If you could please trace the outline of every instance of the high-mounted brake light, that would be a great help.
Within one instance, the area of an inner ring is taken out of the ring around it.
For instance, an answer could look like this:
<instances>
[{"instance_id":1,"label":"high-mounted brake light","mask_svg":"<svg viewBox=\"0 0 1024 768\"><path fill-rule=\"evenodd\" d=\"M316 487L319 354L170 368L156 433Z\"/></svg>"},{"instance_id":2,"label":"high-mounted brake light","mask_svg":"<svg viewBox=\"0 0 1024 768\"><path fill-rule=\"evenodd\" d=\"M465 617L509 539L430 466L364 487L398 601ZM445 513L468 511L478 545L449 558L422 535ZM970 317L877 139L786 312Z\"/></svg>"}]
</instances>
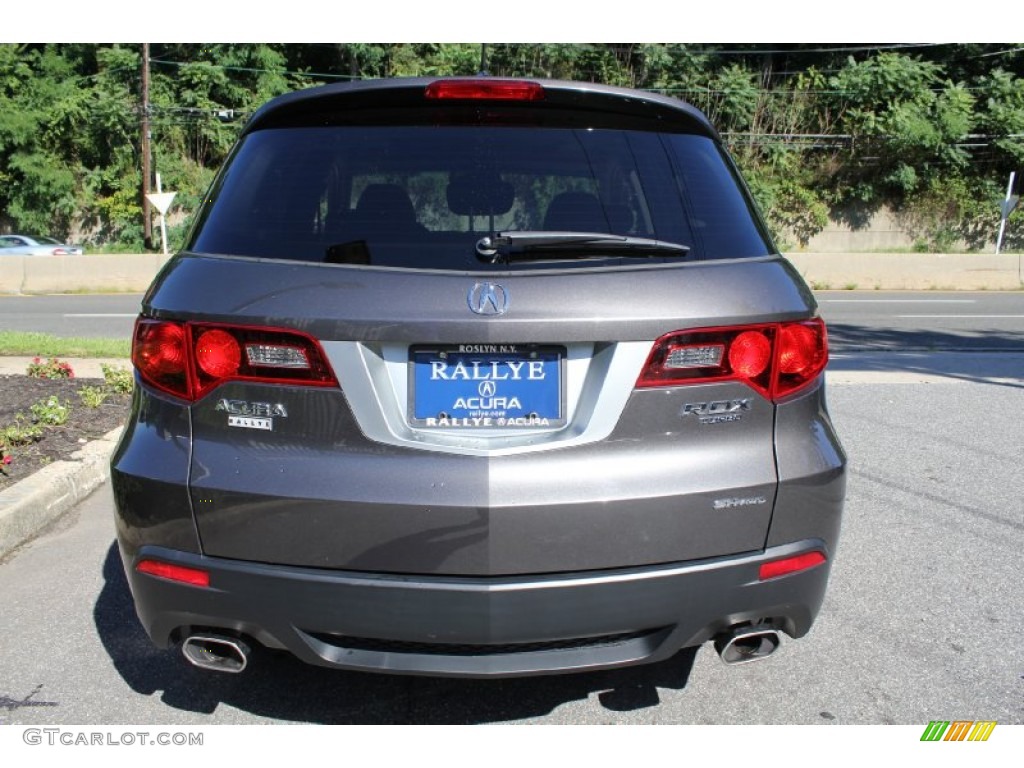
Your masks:
<instances>
[{"instance_id":1,"label":"high-mounted brake light","mask_svg":"<svg viewBox=\"0 0 1024 768\"><path fill-rule=\"evenodd\" d=\"M759 571L759 580L763 581L809 569L827 561L825 555L818 550L782 559L766 562L761 565Z\"/></svg>"},{"instance_id":2,"label":"high-mounted brake light","mask_svg":"<svg viewBox=\"0 0 1024 768\"><path fill-rule=\"evenodd\" d=\"M530 81L477 78L475 79L460 79L440 80L433 82L426 87L425 96L430 99L493 100L510 101L536 101L543 100L545 96L542 84Z\"/></svg>"},{"instance_id":3,"label":"high-mounted brake light","mask_svg":"<svg viewBox=\"0 0 1024 768\"><path fill-rule=\"evenodd\" d=\"M133 362L143 381L156 388L186 400L195 401L225 381L296 384L307 386L337 386L337 381L317 341L304 333L286 329L161 321L140 318L136 324L132 355Z\"/></svg>"},{"instance_id":4,"label":"high-mounted brake light","mask_svg":"<svg viewBox=\"0 0 1024 768\"><path fill-rule=\"evenodd\" d=\"M136 567L136 571L168 580L189 584L195 586L208 587L210 583L210 574L206 571L199 569L176 565L154 560L145 559L139 562Z\"/></svg>"},{"instance_id":5,"label":"high-mounted brake light","mask_svg":"<svg viewBox=\"0 0 1024 768\"><path fill-rule=\"evenodd\" d=\"M636 384L642 388L673 386L731 380L744 382L766 397L775 400L798 391L811 384L827 365L827 336L824 324L819 318L800 322L702 329L669 333L657 341Z\"/></svg>"}]
</instances>

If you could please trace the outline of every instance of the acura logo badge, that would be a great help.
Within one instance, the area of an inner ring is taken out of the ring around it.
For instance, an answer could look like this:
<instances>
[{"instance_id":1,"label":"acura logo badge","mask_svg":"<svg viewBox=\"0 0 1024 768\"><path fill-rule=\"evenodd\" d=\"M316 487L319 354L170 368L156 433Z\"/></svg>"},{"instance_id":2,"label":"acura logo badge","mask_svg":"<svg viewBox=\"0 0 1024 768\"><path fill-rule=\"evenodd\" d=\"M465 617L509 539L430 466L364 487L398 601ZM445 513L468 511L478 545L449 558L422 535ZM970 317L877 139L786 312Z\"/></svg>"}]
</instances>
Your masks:
<instances>
[{"instance_id":1,"label":"acura logo badge","mask_svg":"<svg viewBox=\"0 0 1024 768\"><path fill-rule=\"evenodd\" d=\"M472 312L482 315L502 315L507 311L509 302L508 293L503 286L493 283L475 283L469 291L467 297L468 306Z\"/></svg>"}]
</instances>

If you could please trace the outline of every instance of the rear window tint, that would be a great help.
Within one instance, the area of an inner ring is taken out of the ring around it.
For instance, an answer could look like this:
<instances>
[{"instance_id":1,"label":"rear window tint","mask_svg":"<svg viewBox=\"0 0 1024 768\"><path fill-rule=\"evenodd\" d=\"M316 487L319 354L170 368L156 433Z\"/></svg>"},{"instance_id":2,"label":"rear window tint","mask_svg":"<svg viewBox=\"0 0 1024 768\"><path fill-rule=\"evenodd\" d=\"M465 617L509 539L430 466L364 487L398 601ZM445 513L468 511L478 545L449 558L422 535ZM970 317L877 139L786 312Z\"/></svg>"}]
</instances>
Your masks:
<instances>
[{"instance_id":1,"label":"rear window tint","mask_svg":"<svg viewBox=\"0 0 1024 768\"><path fill-rule=\"evenodd\" d=\"M486 234L511 230L584 231L648 237L687 244L697 258L730 258L764 255L770 250L728 165L711 139L693 135L662 135L644 131L496 126L287 127L256 131L245 138L215 184L195 230L190 251L299 260L456 270L487 268L475 257L475 243Z\"/></svg>"}]
</instances>

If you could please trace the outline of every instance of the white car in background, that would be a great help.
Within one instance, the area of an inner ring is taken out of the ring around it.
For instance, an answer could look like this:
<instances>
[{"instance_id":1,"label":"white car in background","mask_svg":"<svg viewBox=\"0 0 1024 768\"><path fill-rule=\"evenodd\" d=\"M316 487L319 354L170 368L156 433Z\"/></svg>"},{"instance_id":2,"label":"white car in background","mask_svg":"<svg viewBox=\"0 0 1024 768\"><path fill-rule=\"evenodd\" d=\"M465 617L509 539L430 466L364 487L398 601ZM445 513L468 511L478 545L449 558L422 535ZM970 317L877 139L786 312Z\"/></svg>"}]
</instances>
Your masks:
<instances>
[{"instance_id":1,"label":"white car in background","mask_svg":"<svg viewBox=\"0 0 1024 768\"><path fill-rule=\"evenodd\" d=\"M63 243L55 239L47 237L12 234L10 235L0 235L0 255L27 255L31 256L48 255L83 255L84 249L80 246L76 246Z\"/></svg>"}]
</instances>

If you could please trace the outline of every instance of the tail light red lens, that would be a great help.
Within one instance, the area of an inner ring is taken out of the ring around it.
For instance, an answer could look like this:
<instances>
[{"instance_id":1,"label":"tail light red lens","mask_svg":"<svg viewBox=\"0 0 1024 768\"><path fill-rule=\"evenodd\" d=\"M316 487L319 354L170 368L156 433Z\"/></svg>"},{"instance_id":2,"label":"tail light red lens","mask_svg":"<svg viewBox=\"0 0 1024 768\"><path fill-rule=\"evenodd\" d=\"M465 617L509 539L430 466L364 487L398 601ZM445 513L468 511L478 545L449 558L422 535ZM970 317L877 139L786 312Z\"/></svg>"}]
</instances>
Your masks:
<instances>
[{"instance_id":1,"label":"tail light red lens","mask_svg":"<svg viewBox=\"0 0 1024 768\"><path fill-rule=\"evenodd\" d=\"M514 101L538 101L544 99L544 90L542 85L536 82L528 81L478 78L476 79L456 79L436 81L428 85L425 91L426 98L437 99L487 100Z\"/></svg>"},{"instance_id":2,"label":"tail light red lens","mask_svg":"<svg viewBox=\"0 0 1024 768\"><path fill-rule=\"evenodd\" d=\"M820 318L801 322L702 329L669 333L656 342L637 384L640 388L675 386L699 383L734 380L744 382L766 397L775 400L794 393L811 384L824 369L828 361L826 329Z\"/></svg>"},{"instance_id":3,"label":"tail light red lens","mask_svg":"<svg viewBox=\"0 0 1024 768\"><path fill-rule=\"evenodd\" d=\"M814 379L827 363L827 333L824 323L819 319L804 323L786 324L780 329L779 340L779 375L776 387L776 396L782 396L798 390Z\"/></svg>"},{"instance_id":4,"label":"tail light red lens","mask_svg":"<svg viewBox=\"0 0 1024 768\"><path fill-rule=\"evenodd\" d=\"M250 381L266 383L290 383L308 386L337 386L337 381L318 342L310 336L293 330L257 327L184 323L156 320L138 319L131 356L142 380L159 390L194 402L225 381Z\"/></svg>"},{"instance_id":5,"label":"tail light red lens","mask_svg":"<svg viewBox=\"0 0 1024 768\"><path fill-rule=\"evenodd\" d=\"M219 329L213 329L204 332L199 336L195 349L196 359L200 372L212 378L227 378L238 374L241 362L241 348L237 340L229 332Z\"/></svg>"},{"instance_id":6,"label":"tail light red lens","mask_svg":"<svg viewBox=\"0 0 1024 768\"><path fill-rule=\"evenodd\" d=\"M172 323L147 320L139 320L136 324L132 354L133 363L143 379L159 389L175 394L187 397L188 385L188 374L186 334L184 326Z\"/></svg>"},{"instance_id":7,"label":"tail light red lens","mask_svg":"<svg viewBox=\"0 0 1024 768\"><path fill-rule=\"evenodd\" d=\"M771 343L762 331L745 331L737 336L729 347L728 359L733 371L739 376L748 379L755 379L767 369L771 361Z\"/></svg>"}]
</instances>

